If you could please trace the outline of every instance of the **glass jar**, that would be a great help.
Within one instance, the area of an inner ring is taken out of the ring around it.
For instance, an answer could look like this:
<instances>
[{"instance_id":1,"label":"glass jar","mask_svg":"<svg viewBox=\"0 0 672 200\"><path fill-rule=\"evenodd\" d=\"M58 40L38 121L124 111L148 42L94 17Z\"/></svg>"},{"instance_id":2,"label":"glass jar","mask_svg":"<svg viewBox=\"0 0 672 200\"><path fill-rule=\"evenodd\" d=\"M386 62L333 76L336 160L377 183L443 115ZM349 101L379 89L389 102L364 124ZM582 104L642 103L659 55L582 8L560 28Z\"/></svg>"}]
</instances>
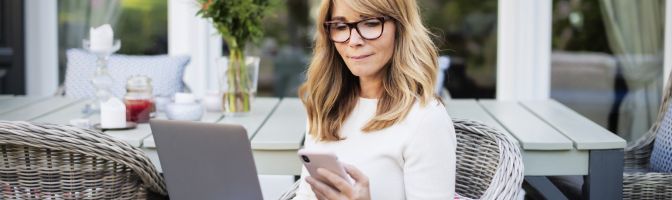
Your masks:
<instances>
[{"instance_id":1,"label":"glass jar","mask_svg":"<svg viewBox=\"0 0 672 200\"><path fill-rule=\"evenodd\" d=\"M151 83L151 79L146 76L138 75L140 76L133 76L128 79L126 86L127 92L124 98L124 102L126 106L126 112L127 120L139 123L145 123L149 121L151 115L155 110L154 102L152 92L153 89Z\"/></svg>"}]
</instances>

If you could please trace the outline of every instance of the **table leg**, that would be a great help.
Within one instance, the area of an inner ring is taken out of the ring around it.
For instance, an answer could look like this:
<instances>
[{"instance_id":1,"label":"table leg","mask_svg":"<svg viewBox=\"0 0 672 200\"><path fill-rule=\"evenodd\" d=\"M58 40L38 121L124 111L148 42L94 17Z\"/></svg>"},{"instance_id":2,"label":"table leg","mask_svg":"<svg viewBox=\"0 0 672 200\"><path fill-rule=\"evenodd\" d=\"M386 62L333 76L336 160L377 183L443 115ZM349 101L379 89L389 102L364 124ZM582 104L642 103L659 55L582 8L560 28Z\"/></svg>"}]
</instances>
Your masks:
<instances>
[{"instance_id":1,"label":"table leg","mask_svg":"<svg viewBox=\"0 0 672 200\"><path fill-rule=\"evenodd\" d=\"M589 200L597 199L601 200L606 199L622 199L622 191L624 163L624 154L623 149L610 149L608 150L591 150L589 157L589 175L584 176L583 195L584 199L591 199Z\"/></svg>"},{"instance_id":2,"label":"table leg","mask_svg":"<svg viewBox=\"0 0 672 200\"><path fill-rule=\"evenodd\" d=\"M545 199L562 200L567 200L567 198L546 176L527 176L526 175L525 180L529 185L533 189L537 191L540 196L539 198Z\"/></svg>"}]
</instances>

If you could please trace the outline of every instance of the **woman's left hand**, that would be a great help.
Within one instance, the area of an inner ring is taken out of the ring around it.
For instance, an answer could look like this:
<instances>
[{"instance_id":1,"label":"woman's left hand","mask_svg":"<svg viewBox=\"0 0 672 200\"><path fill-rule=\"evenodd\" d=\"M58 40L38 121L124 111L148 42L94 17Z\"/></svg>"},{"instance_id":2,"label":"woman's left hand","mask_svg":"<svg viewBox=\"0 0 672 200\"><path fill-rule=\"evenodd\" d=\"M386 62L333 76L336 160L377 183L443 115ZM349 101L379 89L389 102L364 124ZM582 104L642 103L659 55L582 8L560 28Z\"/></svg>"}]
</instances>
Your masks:
<instances>
[{"instance_id":1,"label":"woman's left hand","mask_svg":"<svg viewBox=\"0 0 672 200\"><path fill-rule=\"evenodd\" d=\"M316 171L328 181L328 183L324 183L310 176L306 177L306 181L310 184L313 191L319 200L370 200L369 183L369 178L355 167L348 164L344 164L347 173L352 177L355 182L351 184L343 178L328 170L320 168Z\"/></svg>"}]
</instances>

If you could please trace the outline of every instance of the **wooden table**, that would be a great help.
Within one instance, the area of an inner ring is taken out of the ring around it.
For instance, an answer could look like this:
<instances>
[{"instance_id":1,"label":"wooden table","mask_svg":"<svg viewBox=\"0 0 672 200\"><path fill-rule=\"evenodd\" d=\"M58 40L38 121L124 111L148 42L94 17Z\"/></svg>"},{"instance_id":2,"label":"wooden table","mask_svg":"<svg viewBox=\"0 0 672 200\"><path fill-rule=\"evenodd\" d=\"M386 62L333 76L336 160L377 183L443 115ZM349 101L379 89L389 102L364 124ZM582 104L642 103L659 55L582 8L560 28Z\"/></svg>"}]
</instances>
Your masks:
<instances>
[{"instance_id":1,"label":"wooden table","mask_svg":"<svg viewBox=\"0 0 672 200\"><path fill-rule=\"evenodd\" d=\"M546 176L577 175L584 176L585 184L584 198L592 199L621 199L622 189L623 157L623 148L627 145L624 140L565 106L553 100L541 101L523 101L519 102L509 101L481 100L452 100L446 102L446 108L452 118L461 118L479 121L498 129L515 139L516 143L521 147L526 177L526 181L539 190L549 199L562 199L566 198L550 182Z\"/></svg>"},{"instance_id":2,"label":"wooden table","mask_svg":"<svg viewBox=\"0 0 672 200\"><path fill-rule=\"evenodd\" d=\"M539 190L550 199L565 198L549 181L545 176L571 175L585 176L585 196L590 199L620 199L622 189L623 149L626 144L624 140L563 105L553 100L512 102L489 100L452 100L446 102L447 112L454 118L462 118L480 121L502 131L510 136L521 147L525 169L526 181ZM299 175L302 167L295 152L302 146L306 120L305 111L300 101L295 98L257 98L253 103L253 111L248 116L238 117L225 117L218 113L207 113L201 121L213 123L234 123L243 125L248 131L257 168L260 174ZM36 121L67 124L70 119L86 117L97 123L98 115L86 116L81 112L86 102L59 97L38 98L34 97L2 97L0 101L0 120L17 120ZM160 171L160 166L153 139L148 124L140 124L137 129L124 131L107 131L106 133L143 149ZM159 118L165 117L160 114Z\"/></svg>"},{"instance_id":3,"label":"wooden table","mask_svg":"<svg viewBox=\"0 0 672 200\"><path fill-rule=\"evenodd\" d=\"M227 117L219 113L206 112L201 121L212 123L230 123L239 124L245 127L250 138L258 173L268 175L293 175L300 174L301 164L296 153L302 144L305 131L306 116L301 101L295 98L286 98L282 99L261 97L253 101L251 114L245 116ZM99 114L88 115L82 112L87 102L83 100L79 100L62 97L20 97L6 97L0 98L0 120L11 120L44 122L62 124L69 124L70 119L85 118L90 119L92 123L99 123ZM138 125L137 129L118 131L104 131L108 134L118 139L125 141L134 146L142 148L159 171L162 171L149 125L144 123ZM164 113L159 113L157 118L166 118Z\"/></svg>"}]
</instances>

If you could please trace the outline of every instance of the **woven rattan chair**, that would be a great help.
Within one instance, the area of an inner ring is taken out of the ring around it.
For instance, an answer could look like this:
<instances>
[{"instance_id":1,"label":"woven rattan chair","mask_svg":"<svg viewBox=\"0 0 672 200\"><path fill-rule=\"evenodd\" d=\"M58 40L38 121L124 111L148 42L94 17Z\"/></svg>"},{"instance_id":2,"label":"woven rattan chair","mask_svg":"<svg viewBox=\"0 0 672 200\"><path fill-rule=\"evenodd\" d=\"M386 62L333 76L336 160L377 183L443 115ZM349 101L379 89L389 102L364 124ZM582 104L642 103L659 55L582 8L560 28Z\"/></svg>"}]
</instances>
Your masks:
<instances>
[{"instance_id":1,"label":"woven rattan chair","mask_svg":"<svg viewBox=\"0 0 672 200\"><path fill-rule=\"evenodd\" d=\"M522 157L518 146L509 138L501 132L479 122L459 119L454 119L454 123L457 139L456 188L456 192L461 199L517 199L524 179L524 175ZM291 199L295 196L294 192L298 187L299 182L297 182L284 194L279 198L283 200Z\"/></svg>"},{"instance_id":2,"label":"woven rattan chair","mask_svg":"<svg viewBox=\"0 0 672 200\"><path fill-rule=\"evenodd\" d=\"M0 181L1 199L146 199L148 190L166 196L166 186L162 178L148 159L141 150L98 131L76 128L71 126L13 121L0 121Z\"/></svg>"},{"instance_id":3,"label":"woven rattan chair","mask_svg":"<svg viewBox=\"0 0 672 200\"><path fill-rule=\"evenodd\" d=\"M661 126L670 127L670 121L665 122L665 117L666 113L670 113L670 98L672 95L672 74L671 74L665 87L663 98L658 114L657 120L647 133L639 139L628 145L625 149L623 187L623 199L672 199L672 173L662 173L650 171L650 159L657 133L660 131Z\"/></svg>"},{"instance_id":4,"label":"woven rattan chair","mask_svg":"<svg viewBox=\"0 0 672 200\"><path fill-rule=\"evenodd\" d=\"M524 178L524 171L522 157L519 147L513 142L513 138L510 138L501 132L479 122L459 119L455 119L454 123L457 139L457 162L456 193L464 199L517 199L521 190L522 185Z\"/></svg>"}]
</instances>

